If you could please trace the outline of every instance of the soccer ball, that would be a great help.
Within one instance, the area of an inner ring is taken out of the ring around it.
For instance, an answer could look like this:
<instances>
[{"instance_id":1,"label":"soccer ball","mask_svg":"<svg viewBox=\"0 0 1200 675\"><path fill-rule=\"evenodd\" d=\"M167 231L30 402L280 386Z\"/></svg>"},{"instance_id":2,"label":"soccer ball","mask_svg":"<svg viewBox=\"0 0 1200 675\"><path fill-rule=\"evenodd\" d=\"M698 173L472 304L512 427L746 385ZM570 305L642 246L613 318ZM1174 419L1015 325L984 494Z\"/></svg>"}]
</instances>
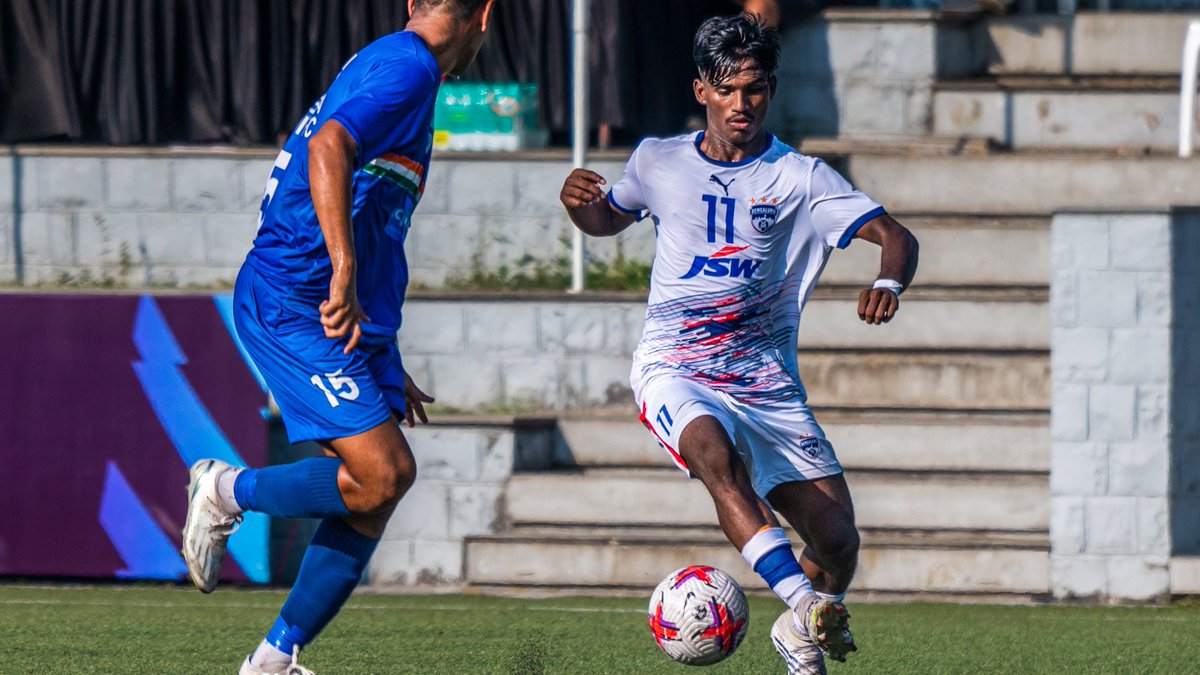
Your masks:
<instances>
[{"instance_id":1,"label":"soccer ball","mask_svg":"<svg viewBox=\"0 0 1200 675\"><path fill-rule=\"evenodd\" d=\"M674 571L659 583L651 597L648 610L648 624L658 646L669 658L686 665L711 665L731 655L743 639L749 623L749 612L746 597L737 582L725 572L709 566L690 566Z\"/></svg>"}]
</instances>

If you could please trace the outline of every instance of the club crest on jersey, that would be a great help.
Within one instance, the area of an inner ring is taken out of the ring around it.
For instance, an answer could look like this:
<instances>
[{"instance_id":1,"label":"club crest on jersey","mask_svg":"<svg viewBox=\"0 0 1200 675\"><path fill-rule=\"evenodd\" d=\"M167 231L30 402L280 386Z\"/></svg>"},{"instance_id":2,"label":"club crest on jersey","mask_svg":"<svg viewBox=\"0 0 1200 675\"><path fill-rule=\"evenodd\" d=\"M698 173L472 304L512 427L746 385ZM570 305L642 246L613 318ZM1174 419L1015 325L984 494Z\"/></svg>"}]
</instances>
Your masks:
<instances>
[{"instance_id":1,"label":"club crest on jersey","mask_svg":"<svg viewBox=\"0 0 1200 675\"><path fill-rule=\"evenodd\" d=\"M764 197L760 199L751 198L750 203L750 212L752 224L757 231L761 233L766 233L775 223L778 217L778 199Z\"/></svg>"}]
</instances>

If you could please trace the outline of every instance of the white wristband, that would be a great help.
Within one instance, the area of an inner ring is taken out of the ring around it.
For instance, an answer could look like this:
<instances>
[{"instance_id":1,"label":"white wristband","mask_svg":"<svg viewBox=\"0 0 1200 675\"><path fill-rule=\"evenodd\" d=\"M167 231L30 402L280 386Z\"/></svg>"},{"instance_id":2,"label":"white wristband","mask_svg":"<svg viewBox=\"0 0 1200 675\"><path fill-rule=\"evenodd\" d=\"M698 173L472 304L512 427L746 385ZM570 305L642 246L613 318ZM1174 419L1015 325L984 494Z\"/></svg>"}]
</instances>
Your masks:
<instances>
[{"instance_id":1,"label":"white wristband","mask_svg":"<svg viewBox=\"0 0 1200 675\"><path fill-rule=\"evenodd\" d=\"M904 286L897 280L885 278L879 278L874 283L872 289L884 288L894 293L898 297L904 291Z\"/></svg>"}]
</instances>

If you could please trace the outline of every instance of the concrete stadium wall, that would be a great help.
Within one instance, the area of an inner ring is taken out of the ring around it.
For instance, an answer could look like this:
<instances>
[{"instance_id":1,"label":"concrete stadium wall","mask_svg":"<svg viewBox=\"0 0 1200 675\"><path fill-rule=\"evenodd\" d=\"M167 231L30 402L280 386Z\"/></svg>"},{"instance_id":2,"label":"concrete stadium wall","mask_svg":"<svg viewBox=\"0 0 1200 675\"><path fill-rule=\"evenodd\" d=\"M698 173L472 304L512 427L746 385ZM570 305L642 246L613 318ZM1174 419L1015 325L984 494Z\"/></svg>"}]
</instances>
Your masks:
<instances>
[{"instance_id":1,"label":"concrete stadium wall","mask_svg":"<svg viewBox=\"0 0 1200 675\"><path fill-rule=\"evenodd\" d=\"M29 148L0 155L0 283L146 288L230 287L255 235L258 210L274 153L258 150L203 153L154 149ZM566 158L483 161L471 156L437 156L407 245L414 287L440 287L453 278L501 268L532 271L530 259L546 266L569 260L571 228L557 196L570 165ZM614 238L588 240L588 257L608 262L620 255L647 262L652 256L654 232L647 221ZM612 154L591 166L614 182L621 176L625 156Z\"/></svg>"},{"instance_id":2,"label":"concrete stadium wall","mask_svg":"<svg viewBox=\"0 0 1200 675\"><path fill-rule=\"evenodd\" d=\"M1160 599L1172 593L1197 593L1195 557L1200 551L1200 397L1199 320L1200 304L1200 211L1179 210L1168 213L1102 214L1065 213L1055 216L1052 226L1052 330L1051 583L1055 596L1135 600Z\"/></svg>"}]
</instances>

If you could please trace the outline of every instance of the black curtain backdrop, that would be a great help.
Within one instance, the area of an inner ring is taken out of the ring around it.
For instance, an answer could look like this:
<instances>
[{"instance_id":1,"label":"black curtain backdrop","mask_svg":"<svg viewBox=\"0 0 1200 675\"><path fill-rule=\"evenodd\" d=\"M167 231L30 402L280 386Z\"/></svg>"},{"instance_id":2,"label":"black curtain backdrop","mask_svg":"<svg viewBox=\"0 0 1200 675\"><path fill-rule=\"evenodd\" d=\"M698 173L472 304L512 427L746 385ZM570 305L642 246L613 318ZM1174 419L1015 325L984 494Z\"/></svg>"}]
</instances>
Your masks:
<instances>
[{"instance_id":1,"label":"black curtain backdrop","mask_svg":"<svg viewBox=\"0 0 1200 675\"><path fill-rule=\"evenodd\" d=\"M377 37L402 29L408 17L406 0L2 0L0 14L0 142L58 141L120 145L187 143L277 144L353 53ZM739 9L732 0L592 0L591 45L591 121L616 128L619 140L680 132L687 117L701 112L691 96L691 37L704 17ZM498 0L491 36L465 79L538 82L542 124L563 139L570 126L570 0Z\"/></svg>"}]
</instances>

